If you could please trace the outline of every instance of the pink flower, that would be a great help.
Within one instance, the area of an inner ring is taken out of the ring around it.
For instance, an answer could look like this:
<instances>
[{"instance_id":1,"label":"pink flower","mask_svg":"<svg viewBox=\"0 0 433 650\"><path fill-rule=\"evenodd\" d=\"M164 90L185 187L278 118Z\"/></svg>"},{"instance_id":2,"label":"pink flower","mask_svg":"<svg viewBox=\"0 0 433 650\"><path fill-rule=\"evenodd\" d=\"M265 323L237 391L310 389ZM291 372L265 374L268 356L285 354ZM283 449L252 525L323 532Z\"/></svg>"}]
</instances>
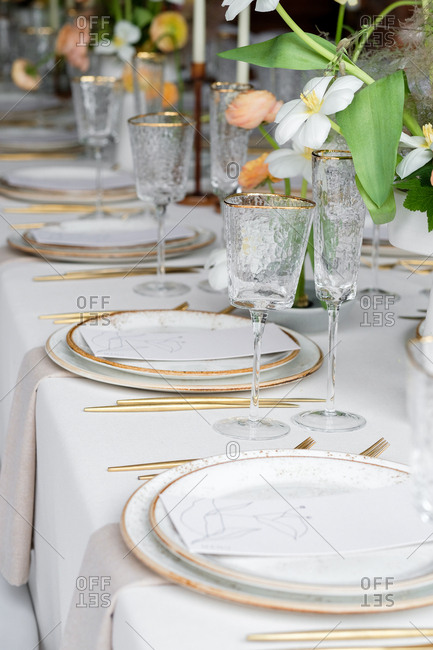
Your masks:
<instances>
[{"instance_id":1,"label":"pink flower","mask_svg":"<svg viewBox=\"0 0 433 650\"><path fill-rule=\"evenodd\" d=\"M277 101L275 96L271 92L264 90L251 90L240 93L231 103L226 110L226 118L229 124L249 130L258 126L263 122L273 122L279 110L284 103L281 101Z\"/></svg>"},{"instance_id":2,"label":"pink flower","mask_svg":"<svg viewBox=\"0 0 433 650\"><path fill-rule=\"evenodd\" d=\"M82 29L75 24L65 24L59 31L56 41L55 50L58 55L64 56L69 63L83 72L86 72L89 66L88 49L87 47L90 41L89 27L87 23Z\"/></svg>"}]
</instances>

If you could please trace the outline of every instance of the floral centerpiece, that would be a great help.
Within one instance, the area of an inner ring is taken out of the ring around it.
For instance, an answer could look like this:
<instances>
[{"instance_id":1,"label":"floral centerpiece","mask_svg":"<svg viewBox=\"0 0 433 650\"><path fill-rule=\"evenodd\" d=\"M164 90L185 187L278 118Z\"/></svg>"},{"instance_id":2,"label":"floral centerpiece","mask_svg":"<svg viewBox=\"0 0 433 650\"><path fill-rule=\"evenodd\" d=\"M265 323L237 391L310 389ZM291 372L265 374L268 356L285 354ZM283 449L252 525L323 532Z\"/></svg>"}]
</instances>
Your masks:
<instances>
[{"instance_id":1,"label":"floral centerpiece","mask_svg":"<svg viewBox=\"0 0 433 650\"><path fill-rule=\"evenodd\" d=\"M430 0L410 0L391 4L372 21L357 32L342 38L346 0L336 0L340 5L337 28L337 42L333 43L322 36L303 32L278 0L256 0L255 11L276 11L290 31L270 40L222 53L222 57L246 62L264 67L300 70L320 70L323 74L308 81L299 97L284 104L276 115L275 140L268 138L275 150L267 159L271 176L286 178L300 171L301 158L308 157L308 150L322 148L332 130L352 153L357 176L357 186L375 223L386 223L394 219L396 208L394 191L397 186L407 191L405 206L412 210L426 211L429 219L429 229L433 229L433 188L431 184L433 151L433 130L430 123L420 124L404 68L407 61L402 56L402 66L377 80L360 65L359 59L373 31L396 6L406 5L419 8L416 13L419 28L414 38L418 48L429 48L433 23ZM244 0L224 0L223 5L227 7L226 20L232 20L249 3ZM398 152L400 144L411 148L411 152L402 159ZM302 172L305 182L309 180L309 168L305 164ZM279 149L291 141L292 148ZM426 75L428 80L432 68L431 62Z\"/></svg>"}]
</instances>

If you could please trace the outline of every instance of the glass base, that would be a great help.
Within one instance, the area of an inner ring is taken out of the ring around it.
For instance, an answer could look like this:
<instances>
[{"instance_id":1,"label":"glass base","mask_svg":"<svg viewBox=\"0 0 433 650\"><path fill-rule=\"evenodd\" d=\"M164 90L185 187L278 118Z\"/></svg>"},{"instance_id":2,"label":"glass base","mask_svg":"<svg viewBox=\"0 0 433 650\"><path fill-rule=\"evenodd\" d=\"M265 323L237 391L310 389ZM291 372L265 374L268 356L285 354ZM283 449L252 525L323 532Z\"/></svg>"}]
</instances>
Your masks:
<instances>
[{"instance_id":1,"label":"glass base","mask_svg":"<svg viewBox=\"0 0 433 650\"><path fill-rule=\"evenodd\" d=\"M396 294L396 293L385 290L379 288L373 289L375 288L367 288L359 291L359 296L372 296L370 297L379 296L384 296L393 297L395 302L400 301L400 295Z\"/></svg>"},{"instance_id":2,"label":"glass base","mask_svg":"<svg viewBox=\"0 0 433 650\"><path fill-rule=\"evenodd\" d=\"M292 421L301 427L309 431L317 431L329 433L336 433L352 431L362 428L367 423L363 417L356 414L338 411L329 412L325 410L319 410L317 411L305 411L293 417Z\"/></svg>"},{"instance_id":3,"label":"glass base","mask_svg":"<svg viewBox=\"0 0 433 650\"><path fill-rule=\"evenodd\" d=\"M280 421L268 419L265 418L256 422L250 421L249 417L234 417L218 421L214 425L214 429L218 432L231 438L238 439L255 441L276 439L285 436L290 432L290 428L287 424Z\"/></svg>"},{"instance_id":4,"label":"glass base","mask_svg":"<svg viewBox=\"0 0 433 650\"><path fill-rule=\"evenodd\" d=\"M198 288L206 292L210 293L214 293L218 294L227 293L227 287L217 290L219 289L214 289L210 284L208 280L203 280L198 283Z\"/></svg>"},{"instance_id":5,"label":"glass base","mask_svg":"<svg viewBox=\"0 0 433 650\"><path fill-rule=\"evenodd\" d=\"M133 287L133 291L141 295L159 297L165 297L182 295L190 291L190 287L186 284L169 281L157 281L156 280L137 285Z\"/></svg>"}]
</instances>

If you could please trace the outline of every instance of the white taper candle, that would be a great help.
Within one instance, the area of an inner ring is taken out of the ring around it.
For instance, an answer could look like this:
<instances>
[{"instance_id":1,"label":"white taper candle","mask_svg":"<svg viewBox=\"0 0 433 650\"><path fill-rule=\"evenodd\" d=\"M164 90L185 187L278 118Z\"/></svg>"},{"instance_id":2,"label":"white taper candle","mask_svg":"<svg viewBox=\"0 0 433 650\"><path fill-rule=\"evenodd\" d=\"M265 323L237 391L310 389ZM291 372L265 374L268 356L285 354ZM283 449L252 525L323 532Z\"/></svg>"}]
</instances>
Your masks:
<instances>
[{"instance_id":1,"label":"white taper candle","mask_svg":"<svg viewBox=\"0 0 433 650\"><path fill-rule=\"evenodd\" d=\"M237 43L238 47L249 45L250 29L250 7L248 6L239 14L238 21L238 39ZM244 62L238 61L237 64L237 72L236 79L238 83L247 83L249 80L249 64Z\"/></svg>"},{"instance_id":2,"label":"white taper candle","mask_svg":"<svg viewBox=\"0 0 433 650\"><path fill-rule=\"evenodd\" d=\"M193 31L192 54L192 63L205 63L206 32L206 9L205 0L194 0L193 21Z\"/></svg>"}]
</instances>

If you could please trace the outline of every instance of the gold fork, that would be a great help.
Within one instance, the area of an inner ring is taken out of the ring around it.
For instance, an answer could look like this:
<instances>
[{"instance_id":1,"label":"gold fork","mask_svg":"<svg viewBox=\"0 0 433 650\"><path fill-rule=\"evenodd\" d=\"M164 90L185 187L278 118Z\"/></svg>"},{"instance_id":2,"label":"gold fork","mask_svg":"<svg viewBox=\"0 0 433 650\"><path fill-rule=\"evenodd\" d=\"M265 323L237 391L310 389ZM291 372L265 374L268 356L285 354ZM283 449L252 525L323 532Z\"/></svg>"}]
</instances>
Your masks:
<instances>
[{"instance_id":1,"label":"gold fork","mask_svg":"<svg viewBox=\"0 0 433 650\"><path fill-rule=\"evenodd\" d=\"M55 313L39 315L38 319L49 320L53 319L54 324L69 324L78 323L84 320L98 316L108 316L111 314L122 310L116 310L112 311L108 310L102 311L80 312ZM185 301L172 309L174 311L182 311L188 309L189 303Z\"/></svg>"},{"instance_id":2,"label":"gold fork","mask_svg":"<svg viewBox=\"0 0 433 650\"><path fill-rule=\"evenodd\" d=\"M377 457L383 453L390 445L388 441L382 437L372 445L362 452L360 452L360 455L371 457Z\"/></svg>"},{"instance_id":3,"label":"gold fork","mask_svg":"<svg viewBox=\"0 0 433 650\"><path fill-rule=\"evenodd\" d=\"M196 459L188 459L190 460L176 461L170 461L158 463L151 463L143 465L133 466L125 466L123 469L131 467L150 470L157 469L168 469L189 462ZM308 437L296 446L295 445L294 449L299 450L306 450L311 448L315 444L315 440L310 437ZM148 474L146 475L137 476L137 480L146 481L150 480L158 474ZM117 468L108 468L108 471L122 471L121 469Z\"/></svg>"}]
</instances>

